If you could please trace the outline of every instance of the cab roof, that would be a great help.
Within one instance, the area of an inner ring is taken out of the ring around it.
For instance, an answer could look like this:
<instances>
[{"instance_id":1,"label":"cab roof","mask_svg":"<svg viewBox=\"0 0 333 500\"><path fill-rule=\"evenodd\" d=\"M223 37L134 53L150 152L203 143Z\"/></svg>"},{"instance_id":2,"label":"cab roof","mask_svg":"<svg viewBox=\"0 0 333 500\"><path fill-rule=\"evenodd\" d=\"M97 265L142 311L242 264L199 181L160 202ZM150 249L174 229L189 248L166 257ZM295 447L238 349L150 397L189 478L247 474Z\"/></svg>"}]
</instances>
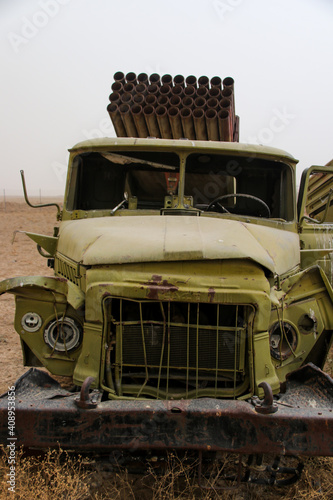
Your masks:
<instances>
[{"instance_id":1,"label":"cab roof","mask_svg":"<svg viewBox=\"0 0 333 500\"><path fill-rule=\"evenodd\" d=\"M146 138L123 138L125 137L109 138L101 138L91 139L80 142L73 146L69 151L76 152L95 151L113 149L115 150L125 148L131 150L145 150L149 149L153 150L162 148L174 152L178 150L182 151L193 152L197 150L214 153L223 153L243 156L245 155L254 156L280 161L284 160L294 164L298 162L292 155L283 150L266 146L232 142L210 141L203 141L183 139L168 139Z\"/></svg>"}]
</instances>

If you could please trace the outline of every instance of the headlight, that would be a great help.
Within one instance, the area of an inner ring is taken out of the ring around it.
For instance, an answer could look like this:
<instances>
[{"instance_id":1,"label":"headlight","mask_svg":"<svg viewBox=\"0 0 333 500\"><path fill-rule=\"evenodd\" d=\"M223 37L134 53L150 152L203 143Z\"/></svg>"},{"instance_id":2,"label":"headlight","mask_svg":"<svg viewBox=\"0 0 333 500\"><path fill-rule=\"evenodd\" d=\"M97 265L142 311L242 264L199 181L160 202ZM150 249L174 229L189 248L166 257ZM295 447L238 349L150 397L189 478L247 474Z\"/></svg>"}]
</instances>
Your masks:
<instances>
[{"instance_id":1,"label":"headlight","mask_svg":"<svg viewBox=\"0 0 333 500\"><path fill-rule=\"evenodd\" d=\"M272 325L269 331L270 341L270 349L272 357L279 360L284 360L288 358L297 348L298 340L296 330L291 324L283 321L284 322L277 322Z\"/></svg>"},{"instance_id":2,"label":"headlight","mask_svg":"<svg viewBox=\"0 0 333 500\"><path fill-rule=\"evenodd\" d=\"M82 339L82 328L80 324L73 319L69 317L65 317L53 321L49 324L45 330L44 335L44 339L45 343L55 351L60 353L71 351L77 349L81 343Z\"/></svg>"}]
</instances>

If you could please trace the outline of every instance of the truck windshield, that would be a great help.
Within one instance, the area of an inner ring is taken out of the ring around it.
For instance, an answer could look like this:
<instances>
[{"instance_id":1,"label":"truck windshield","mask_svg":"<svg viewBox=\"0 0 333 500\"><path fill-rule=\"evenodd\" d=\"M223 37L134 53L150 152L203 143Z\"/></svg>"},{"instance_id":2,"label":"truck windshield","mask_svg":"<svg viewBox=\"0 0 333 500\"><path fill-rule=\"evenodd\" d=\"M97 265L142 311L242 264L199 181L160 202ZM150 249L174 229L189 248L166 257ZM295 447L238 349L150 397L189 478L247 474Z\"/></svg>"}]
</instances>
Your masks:
<instances>
[{"instance_id":1,"label":"truck windshield","mask_svg":"<svg viewBox=\"0 0 333 500\"><path fill-rule=\"evenodd\" d=\"M233 157L224 155L195 153L188 156L186 161L185 196L193 196L193 206L202 210L250 216L292 220L294 216L292 174L291 169L288 165L281 162L252 157Z\"/></svg>"},{"instance_id":2,"label":"truck windshield","mask_svg":"<svg viewBox=\"0 0 333 500\"><path fill-rule=\"evenodd\" d=\"M204 152L192 153L187 156L185 167L185 184L180 182L180 157L175 153L156 151L106 151L85 153L75 156L73 163L67 201L67 210L112 210L120 208L155 210L177 205L178 190L180 185L185 186L184 193L187 205L203 212L231 213L237 215L288 220L294 220L293 188L291 167L283 162L253 157L230 156L223 154L212 154Z\"/></svg>"},{"instance_id":3,"label":"truck windshield","mask_svg":"<svg viewBox=\"0 0 333 500\"><path fill-rule=\"evenodd\" d=\"M179 171L179 156L173 153L145 152L130 152L98 153L94 152L78 155L74 160L71 177L67 206L68 210L97 210L112 209L124 199L124 193L126 193L129 201L135 202L135 207L139 209L159 209L164 207L165 196L176 194L178 189Z\"/></svg>"}]
</instances>

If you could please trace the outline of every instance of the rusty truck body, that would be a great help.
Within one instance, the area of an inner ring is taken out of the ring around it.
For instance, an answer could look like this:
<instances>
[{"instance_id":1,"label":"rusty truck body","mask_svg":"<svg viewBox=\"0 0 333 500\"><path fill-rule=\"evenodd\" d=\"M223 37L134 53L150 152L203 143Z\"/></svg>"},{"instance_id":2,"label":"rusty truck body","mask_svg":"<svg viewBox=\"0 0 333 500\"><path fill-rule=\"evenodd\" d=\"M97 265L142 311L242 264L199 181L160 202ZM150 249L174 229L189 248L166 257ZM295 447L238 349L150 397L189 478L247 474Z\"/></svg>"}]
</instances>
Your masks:
<instances>
[{"instance_id":1,"label":"rusty truck body","mask_svg":"<svg viewBox=\"0 0 333 500\"><path fill-rule=\"evenodd\" d=\"M48 261L49 277L33 276L8 279L0 283L0 293L13 293L16 299L15 329L20 336L25 365L32 367L16 384L16 443L39 448L56 446L83 451L181 449L286 455L333 455L333 380L322 370L332 342L333 318L331 201L333 168L314 166L304 171L297 201L295 168L297 161L286 152L268 147L225 142L134 138L104 139L81 142L71 149L63 210L59 214L60 224L52 237L26 232ZM0 442L6 442L8 397L0 398ZM37 367L43 366L53 375L72 377L77 392L70 392ZM316 198L318 209L313 208L314 183L324 187Z\"/></svg>"}]
</instances>

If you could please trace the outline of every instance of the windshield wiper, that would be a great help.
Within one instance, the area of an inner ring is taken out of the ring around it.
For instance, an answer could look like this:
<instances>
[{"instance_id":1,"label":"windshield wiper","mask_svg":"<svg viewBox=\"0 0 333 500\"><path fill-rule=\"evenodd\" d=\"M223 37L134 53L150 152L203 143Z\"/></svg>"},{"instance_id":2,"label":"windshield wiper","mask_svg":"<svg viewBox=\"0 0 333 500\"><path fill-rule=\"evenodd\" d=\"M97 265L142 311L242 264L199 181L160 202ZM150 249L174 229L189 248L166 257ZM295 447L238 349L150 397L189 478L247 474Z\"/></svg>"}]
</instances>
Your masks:
<instances>
[{"instance_id":1,"label":"windshield wiper","mask_svg":"<svg viewBox=\"0 0 333 500\"><path fill-rule=\"evenodd\" d=\"M126 191L124 194L124 199L116 206L111 210L110 215L114 215L118 210L118 209L122 208L124 204L128 201L128 194Z\"/></svg>"},{"instance_id":2,"label":"windshield wiper","mask_svg":"<svg viewBox=\"0 0 333 500\"><path fill-rule=\"evenodd\" d=\"M174 171L178 168L172 166L144 160L131 157L115 153L101 153L102 156L108 160L118 164L125 165L129 165L133 163L137 163L147 165L152 167L155 168Z\"/></svg>"}]
</instances>

